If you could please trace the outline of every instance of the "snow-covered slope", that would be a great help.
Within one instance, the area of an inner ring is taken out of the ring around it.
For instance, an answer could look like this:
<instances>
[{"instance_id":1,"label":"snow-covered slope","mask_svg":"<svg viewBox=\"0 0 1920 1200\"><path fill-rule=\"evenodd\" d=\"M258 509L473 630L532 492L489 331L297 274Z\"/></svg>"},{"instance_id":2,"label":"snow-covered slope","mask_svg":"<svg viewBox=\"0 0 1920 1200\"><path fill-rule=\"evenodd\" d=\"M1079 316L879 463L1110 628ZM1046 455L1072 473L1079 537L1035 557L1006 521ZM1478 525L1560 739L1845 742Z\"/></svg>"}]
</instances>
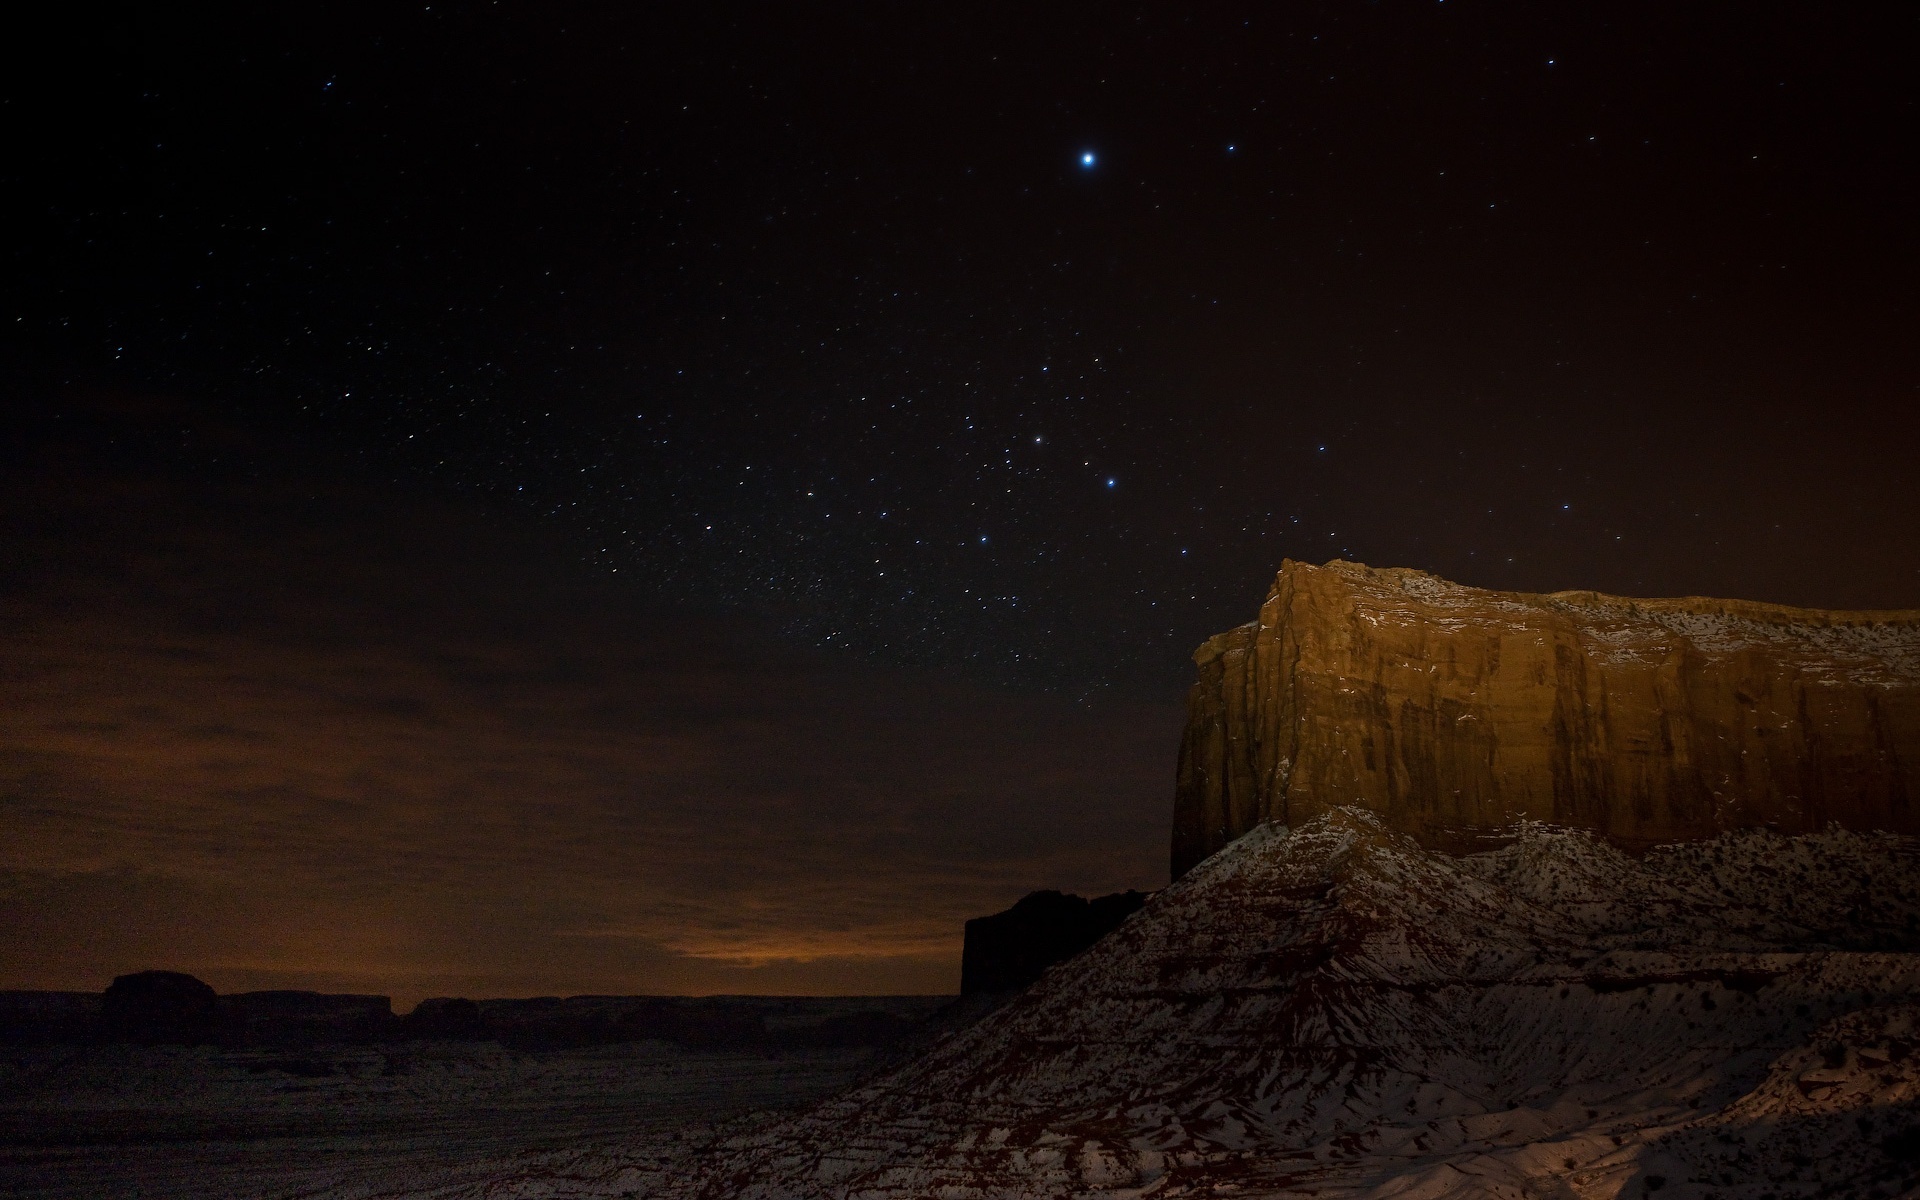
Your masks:
<instances>
[{"instance_id":1,"label":"snow-covered slope","mask_svg":"<svg viewBox=\"0 0 1920 1200\"><path fill-rule=\"evenodd\" d=\"M993 1197L1181 1195L1553 1196L1897 1194L1920 1175L1920 924L1920 849L1909 838L1837 831L1795 838L1756 831L1658 848L1636 860L1579 831L1527 825L1505 846L1458 858L1428 851L1359 810L1339 809L1292 830L1264 825L1213 856L1089 951L1054 968L1021 998L906 1066L802 1114L747 1130L653 1184L652 1194L711 1197Z\"/></svg>"}]
</instances>

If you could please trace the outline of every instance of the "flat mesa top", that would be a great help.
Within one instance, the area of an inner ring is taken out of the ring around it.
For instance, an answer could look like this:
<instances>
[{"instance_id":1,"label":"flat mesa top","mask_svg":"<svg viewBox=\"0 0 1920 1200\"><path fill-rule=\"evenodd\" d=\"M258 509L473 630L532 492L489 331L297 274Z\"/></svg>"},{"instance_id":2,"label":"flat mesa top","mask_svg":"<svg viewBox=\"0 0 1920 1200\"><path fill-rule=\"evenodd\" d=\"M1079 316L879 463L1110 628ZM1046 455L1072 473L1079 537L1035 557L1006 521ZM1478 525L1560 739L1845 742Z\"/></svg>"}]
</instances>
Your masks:
<instances>
[{"instance_id":1,"label":"flat mesa top","mask_svg":"<svg viewBox=\"0 0 1920 1200\"><path fill-rule=\"evenodd\" d=\"M1689 649L1713 660L1751 652L1787 660L1803 670L1836 672L1852 683L1885 686L1920 685L1920 610L1824 610L1714 597L1629 598L1584 589L1547 593L1506 592L1465 586L1411 568L1377 568L1337 559L1320 566L1286 560L1276 577L1268 603L1302 588L1317 595L1331 589L1358 619L1370 625L1426 625L1448 634L1474 629L1504 633L1564 632L1574 637L1588 654L1604 660L1650 662Z\"/></svg>"}]
</instances>

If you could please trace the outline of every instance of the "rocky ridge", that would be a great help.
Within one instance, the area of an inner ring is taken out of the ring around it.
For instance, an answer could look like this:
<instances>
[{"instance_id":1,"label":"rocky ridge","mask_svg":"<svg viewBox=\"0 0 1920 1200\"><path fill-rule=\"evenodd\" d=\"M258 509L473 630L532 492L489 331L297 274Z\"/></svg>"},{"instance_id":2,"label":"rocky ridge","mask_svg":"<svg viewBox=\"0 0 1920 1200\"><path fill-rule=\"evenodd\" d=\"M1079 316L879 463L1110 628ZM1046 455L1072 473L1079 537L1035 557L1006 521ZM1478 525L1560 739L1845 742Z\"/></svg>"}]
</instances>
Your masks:
<instances>
[{"instance_id":1,"label":"rocky ridge","mask_svg":"<svg viewBox=\"0 0 1920 1200\"><path fill-rule=\"evenodd\" d=\"M1701 597L1637 601L1583 590L1542 595L1470 589L1420 572L1335 561L1322 566L1284 562L1256 621L1210 639L1199 650L1177 778L1171 863L1175 877L1258 823L1299 823L1335 805L1361 806L1435 847L1463 849L1484 831L1528 819L1590 829L1631 850L1755 825L1804 834L1837 822L1846 827L1920 833L1920 611L1836 612Z\"/></svg>"},{"instance_id":2,"label":"rocky ridge","mask_svg":"<svg viewBox=\"0 0 1920 1200\"><path fill-rule=\"evenodd\" d=\"M1754 830L1629 856L1586 832L1530 823L1497 848L1459 857L1427 850L1362 809L1333 809L1294 829L1266 824L1211 858L1087 952L1052 969L1027 993L916 1061L798 1116L757 1126L667 1172L612 1167L570 1180L573 1192L688 1197L1112 1197L1158 1195L1477 1197L1667 1195L1705 1197L1891 1194L1920 1182L1920 846L1898 835L1831 830L1795 838Z\"/></svg>"}]
</instances>

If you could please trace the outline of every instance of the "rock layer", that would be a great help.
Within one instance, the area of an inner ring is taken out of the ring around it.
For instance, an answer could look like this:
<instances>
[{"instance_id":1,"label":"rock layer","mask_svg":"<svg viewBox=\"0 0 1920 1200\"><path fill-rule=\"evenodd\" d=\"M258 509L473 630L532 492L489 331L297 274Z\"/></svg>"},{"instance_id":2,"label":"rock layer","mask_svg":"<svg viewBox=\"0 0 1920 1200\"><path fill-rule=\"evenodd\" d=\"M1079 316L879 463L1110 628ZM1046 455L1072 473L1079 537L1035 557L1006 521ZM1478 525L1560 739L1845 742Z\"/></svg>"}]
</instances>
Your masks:
<instances>
[{"instance_id":1,"label":"rock layer","mask_svg":"<svg viewBox=\"0 0 1920 1200\"><path fill-rule=\"evenodd\" d=\"M807 1112L750 1127L641 1186L642 1163L565 1194L721 1200L915 1200L937 1196L1008 1200L1189 1196L1612 1200L1657 1191L1693 1199L1906 1194L1920 1183L1920 989L1920 843L1893 835L1830 830L1796 839L1754 830L1627 855L1586 832L1527 824L1499 849L1458 857L1425 849L1361 809L1335 809L1293 830L1263 825L1203 863L1086 952L1052 968L1028 991L918 1059ZM486 1197L554 1195L553 1180L516 1171Z\"/></svg>"},{"instance_id":2,"label":"rock layer","mask_svg":"<svg viewBox=\"0 0 1920 1200\"><path fill-rule=\"evenodd\" d=\"M1335 561L1320 567L1285 561L1257 620L1200 646L1178 772L1171 864L1175 877L1263 821L1298 823L1335 806L1359 806L1437 849L1471 849L1483 834L1527 818L1593 831L1628 850L1758 825L1798 834L1827 826L1920 833L1920 610L1841 613L1710 598L1629 599L1582 591L1543 595L1470 589L1423 573Z\"/></svg>"}]
</instances>

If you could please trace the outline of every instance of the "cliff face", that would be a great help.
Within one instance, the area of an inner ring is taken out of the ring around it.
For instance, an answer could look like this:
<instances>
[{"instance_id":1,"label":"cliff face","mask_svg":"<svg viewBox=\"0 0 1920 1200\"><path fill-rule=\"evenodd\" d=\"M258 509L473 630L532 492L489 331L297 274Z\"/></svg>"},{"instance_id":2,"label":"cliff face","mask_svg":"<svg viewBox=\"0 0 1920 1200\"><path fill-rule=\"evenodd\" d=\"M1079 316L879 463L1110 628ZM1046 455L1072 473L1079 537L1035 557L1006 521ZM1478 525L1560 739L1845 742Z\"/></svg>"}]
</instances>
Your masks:
<instances>
[{"instance_id":1,"label":"cliff face","mask_svg":"<svg viewBox=\"0 0 1920 1200\"><path fill-rule=\"evenodd\" d=\"M1708 598L1633 600L1580 591L1542 595L1469 589L1411 569L1378 569L1337 561L1322 567L1287 561L1254 622L1212 638L1200 648L1178 771L1171 863L1175 877L1263 821L1297 824L1338 805L1359 806L1437 848L1467 849L1486 832L1525 818L1592 830L1629 849L1762 824L1797 834L1826 826L1920 832L1920 611L1831 612Z\"/></svg>"}]
</instances>

